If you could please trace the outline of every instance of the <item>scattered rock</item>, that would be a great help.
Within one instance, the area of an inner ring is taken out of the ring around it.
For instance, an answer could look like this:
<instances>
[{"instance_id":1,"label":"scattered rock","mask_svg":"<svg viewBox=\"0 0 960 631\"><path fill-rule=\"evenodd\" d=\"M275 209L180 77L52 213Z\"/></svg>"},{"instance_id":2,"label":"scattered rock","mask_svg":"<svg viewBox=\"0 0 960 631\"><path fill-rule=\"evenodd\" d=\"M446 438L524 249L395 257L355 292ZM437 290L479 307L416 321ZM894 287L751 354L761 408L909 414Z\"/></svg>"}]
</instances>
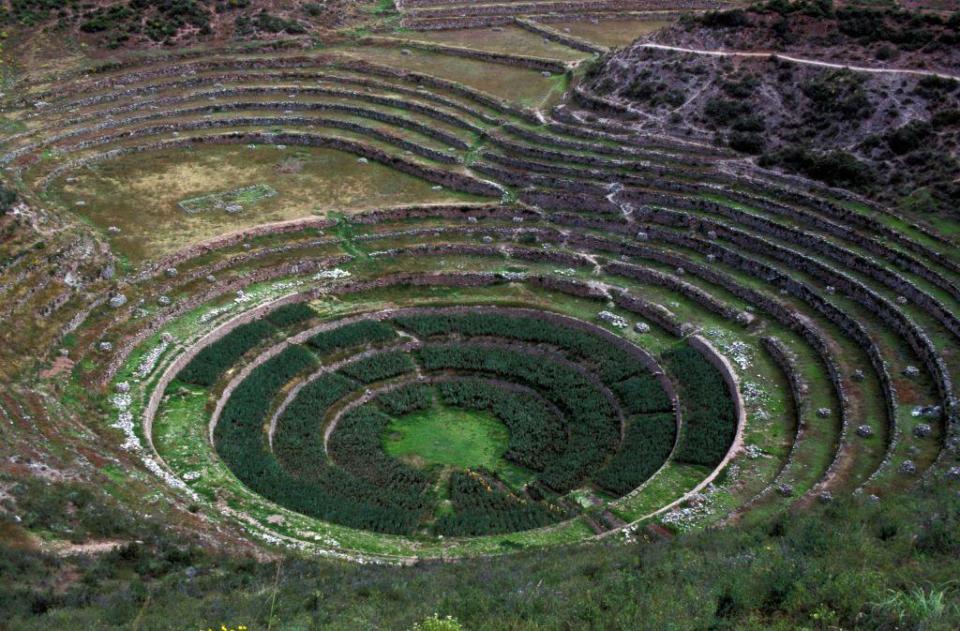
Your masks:
<instances>
[{"instance_id":1,"label":"scattered rock","mask_svg":"<svg viewBox=\"0 0 960 631\"><path fill-rule=\"evenodd\" d=\"M172 299L168 296L167 295L163 295L159 297L157 301L160 306L168 306L172 303Z\"/></svg>"},{"instance_id":2,"label":"scattered rock","mask_svg":"<svg viewBox=\"0 0 960 631\"><path fill-rule=\"evenodd\" d=\"M833 497L831 491L822 491L818 496L818 500L822 503L829 503L833 501Z\"/></svg>"},{"instance_id":3,"label":"scattered rock","mask_svg":"<svg viewBox=\"0 0 960 631\"><path fill-rule=\"evenodd\" d=\"M481 239L482 243L487 244L493 243L494 240L492 236L486 235L484 235Z\"/></svg>"},{"instance_id":4,"label":"scattered rock","mask_svg":"<svg viewBox=\"0 0 960 631\"><path fill-rule=\"evenodd\" d=\"M177 269L173 267L172 267L165 269L164 273L166 277L171 278L176 277L178 273Z\"/></svg>"},{"instance_id":5,"label":"scattered rock","mask_svg":"<svg viewBox=\"0 0 960 631\"><path fill-rule=\"evenodd\" d=\"M642 334L648 333L651 329L650 325L644 322L637 322L634 326L635 332Z\"/></svg>"},{"instance_id":6,"label":"scattered rock","mask_svg":"<svg viewBox=\"0 0 960 631\"><path fill-rule=\"evenodd\" d=\"M921 423L915 427L913 432L915 436L919 438L923 438L930 437L933 432L932 425L925 423Z\"/></svg>"},{"instance_id":7,"label":"scattered rock","mask_svg":"<svg viewBox=\"0 0 960 631\"><path fill-rule=\"evenodd\" d=\"M900 466L898 470L901 474L908 475L912 475L916 474L917 470L915 463L911 460L905 460Z\"/></svg>"},{"instance_id":8,"label":"scattered rock","mask_svg":"<svg viewBox=\"0 0 960 631\"><path fill-rule=\"evenodd\" d=\"M118 308L122 306L127 303L127 297L122 293L120 294L116 294L109 299L109 305L113 308Z\"/></svg>"},{"instance_id":9,"label":"scattered rock","mask_svg":"<svg viewBox=\"0 0 960 631\"><path fill-rule=\"evenodd\" d=\"M920 372L919 368L913 365L908 365L903 372L904 376L912 378L919 376Z\"/></svg>"},{"instance_id":10,"label":"scattered rock","mask_svg":"<svg viewBox=\"0 0 960 631\"><path fill-rule=\"evenodd\" d=\"M114 235L119 234L121 233L121 229L117 226L109 226L107 230L108 234Z\"/></svg>"},{"instance_id":11,"label":"scattered rock","mask_svg":"<svg viewBox=\"0 0 960 631\"><path fill-rule=\"evenodd\" d=\"M873 434L873 429L868 425L863 424L859 426L856 431L857 435L863 438L870 438Z\"/></svg>"},{"instance_id":12,"label":"scattered rock","mask_svg":"<svg viewBox=\"0 0 960 631\"><path fill-rule=\"evenodd\" d=\"M785 497L789 497L793 495L794 491L793 486L785 483L777 484L777 490L779 494Z\"/></svg>"},{"instance_id":13,"label":"scattered rock","mask_svg":"<svg viewBox=\"0 0 960 631\"><path fill-rule=\"evenodd\" d=\"M115 385L115 391L121 394L128 393L130 389L129 383L124 381L125 382L120 382Z\"/></svg>"},{"instance_id":14,"label":"scattered rock","mask_svg":"<svg viewBox=\"0 0 960 631\"><path fill-rule=\"evenodd\" d=\"M901 305L906 305L908 301L908 299L904 296L900 295L896 297L896 302Z\"/></svg>"},{"instance_id":15,"label":"scattered rock","mask_svg":"<svg viewBox=\"0 0 960 631\"><path fill-rule=\"evenodd\" d=\"M602 311L597 314L598 319L608 323L617 328L625 328L628 326L628 322L623 317L608 311Z\"/></svg>"},{"instance_id":16,"label":"scattered rock","mask_svg":"<svg viewBox=\"0 0 960 631\"><path fill-rule=\"evenodd\" d=\"M822 407L817 409L816 413L818 417L823 418L828 418L831 414L831 409L826 407Z\"/></svg>"},{"instance_id":17,"label":"scattered rock","mask_svg":"<svg viewBox=\"0 0 960 631\"><path fill-rule=\"evenodd\" d=\"M211 275L207 275L205 279L208 283L212 283L216 282L216 278L214 275L210 274Z\"/></svg>"},{"instance_id":18,"label":"scattered rock","mask_svg":"<svg viewBox=\"0 0 960 631\"><path fill-rule=\"evenodd\" d=\"M646 241L650 238L649 237L648 233L644 231L639 231L636 235L636 239L640 241Z\"/></svg>"},{"instance_id":19,"label":"scattered rock","mask_svg":"<svg viewBox=\"0 0 960 631\"><path fill-rule=\"evenodd\" d=\"M98 348L100 351L107 352L112 351L113 347L112 343L108 341L102 341L98 344Z\"/></svg>"},{"instance_id":20,"label":"scattered rock","mask_svg":"<svg viewBox=\"0 0 960 631\"><path fill-rule=\"evenodd\" d=\"M865 377L865 372L861 369L857 369L852 373L851 378L853 381L860 382L864 381Z\"/></svg>"}]
</instances>

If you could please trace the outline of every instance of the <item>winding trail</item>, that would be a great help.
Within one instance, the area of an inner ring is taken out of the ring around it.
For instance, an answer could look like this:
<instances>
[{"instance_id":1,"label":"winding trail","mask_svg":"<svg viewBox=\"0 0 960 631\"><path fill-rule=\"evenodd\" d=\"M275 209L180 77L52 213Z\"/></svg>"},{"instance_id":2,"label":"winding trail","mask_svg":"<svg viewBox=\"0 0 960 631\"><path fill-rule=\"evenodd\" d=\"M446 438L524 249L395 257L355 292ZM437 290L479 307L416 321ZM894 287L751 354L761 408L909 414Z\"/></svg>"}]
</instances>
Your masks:
<instances>
[{"instance_id":1,"label":"winding trail","mask_svg":"<svg viewBox=\"0 0 960 631\"><path fill-rule=\"evenodd\" d=\"M698 49L652 43L641 43L639 47L702 55L723 57L766 58L773 57L795 63L829 68L844 69L860 72L879 74L887 73L926 76L931 76L949 79L960 82L960 76L931 70L895 68L885 68L869 67L814 60L786 55L773 51L762 52L748 51L733 51Z\"/></svg>"}]
</instances>

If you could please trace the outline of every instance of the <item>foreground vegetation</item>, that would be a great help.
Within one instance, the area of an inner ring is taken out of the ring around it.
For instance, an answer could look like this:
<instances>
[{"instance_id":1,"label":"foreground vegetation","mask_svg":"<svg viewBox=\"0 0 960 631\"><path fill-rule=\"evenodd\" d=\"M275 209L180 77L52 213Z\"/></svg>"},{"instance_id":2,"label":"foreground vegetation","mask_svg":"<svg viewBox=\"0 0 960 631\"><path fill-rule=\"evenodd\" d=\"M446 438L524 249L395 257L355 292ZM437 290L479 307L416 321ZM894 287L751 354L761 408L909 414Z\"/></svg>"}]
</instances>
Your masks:
<instances>
[{"instance_id":1,"label":"foreground vegetation","mask_svg":"<svg viewBox=\"0 0 960 631\"><path fill-rule=\"evenodd\" d=\"M407 629L434 613L454 616L465 629L617 628L696 629L813 629L846 628L955 629L960 623L960 497L954 491L930 490L877 505L863 499L843 500L758 525L681 535L672 540L564 548L449 564L429 563L412 568L371 567L290 556L270 561L216 556L183 542L181 537L157 524L137 522L103 508L102 520L118 524L110 534L143 540L100 556L59 558L5 546L1 550L0 615L13 628L108 628L168 629L173 619L181 629L244 625L250 629L364 628ZM75 488L39 494L27 514L33 527L85 529L86 510L66 518L66 498Z\"/></svg>"}]
</instances>

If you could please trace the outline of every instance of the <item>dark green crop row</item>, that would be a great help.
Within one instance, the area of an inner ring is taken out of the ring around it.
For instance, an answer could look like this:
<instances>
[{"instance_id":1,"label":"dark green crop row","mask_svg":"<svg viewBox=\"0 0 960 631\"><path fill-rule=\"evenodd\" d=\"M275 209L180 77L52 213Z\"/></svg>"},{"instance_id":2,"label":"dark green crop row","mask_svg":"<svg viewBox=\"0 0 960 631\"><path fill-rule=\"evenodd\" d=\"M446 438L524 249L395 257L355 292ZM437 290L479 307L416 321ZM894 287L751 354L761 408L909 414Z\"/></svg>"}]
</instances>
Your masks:
<instances>
[{"instance_id":1,"label":"dark green crop row","mask_svg":"<svg viewBox=\"0 0 960 631\"><path fill-rule=\"evenodd\" d=\"M552 489L562 493L572 489L602 463L604 459L616 449L620 439L619 422L616 412L607 400L588 379L571 368L539 356L516 350L496 347L439 345L426 347L417 352L422 367L429 371L453 370L486 373L525 383L541 392L567 414L569 434L560 457L548 463L541 475L541 481Z\"/></svg>"},{"instance_id":2,"label":"dark green crop row","mask_svg":"<svg viewBox=\"0 0 960 631\"><path fill-rule=\"evenodd\" d=\"M565 419L558 417L543 402L533 395L500 388L484 380L467 378L462 380L441 383L438 387L443 403L449 406L488 411L498 418L509 429L509 443L505 458L534 471L542 471L560 456L565 442L567 429Z\"/></svg>"},{"instance_id":3,"label":"dark green crop row","mask_svg":"<svg viewBox=\"0 0 960 631\"><path fill-rule=\"evenodd\" d=\"M435 314L397 317L395 321L401 328L410 330L421 337L456 334L468 337L489 336L551 345L563 350L595 368L599 376L607 383L613 383L646 372L645 368L625 352L608 341L584 331L566 327L548 320L531 317L476 312L463 314Z\"/></svg>"},{"instance_id":4,"label":"dark green crop row","mask_svg":"<svg viewBox=\"0 0 960 631\"><path fill-rule=\"evenodd\" d=\"M323 355L335 351L357 346L381 343L396 338L396 332L390 327L380 322L372 320L364 320L319 333L307 342L319 354Z\"/></svg>"},{"instance_id":5,"label":"dark green crop row","mask_svg":"<svg viewBox=\"0 0 960 631\"><path fill-rule=\"evenodd\" d=\"M664 353L663 357L671 373L677 377L683 416L683 423L677 457L679 461L709 466L714 466L722 460L734 439L737 421L735 407L721 373L693 348L684 345Z\"/></svg>"},{"instance_id":6,"label":"dark green crop row","mask_svg":"<svg viewBox=\"0 0 960 631\"><path fill-rule=\"evenodd\" d=\"M669 456L675 442L676 430L676 422L673 413L643 415L633 419L627 424L624 439L617 453L604 469L595 476L594 480L598 486L616 495L625 495L639 486L658 470Z\"/></svg>"},{"instance_id":7,"label":"dark green crop row","mask_svg":"<svg viewBox=\"0 0 960 631\"><path fill-rule=\"evenodd\" d=\"M455 512L440 517L435 527L437 532L446 536L466 536L512 532L545 526L554 523L564 516L560 513L549 510L545 505L518 497L498 487L495 482L488 481L481 473L456 471L451 474L449 485L449 498Z\"/></svg>"},{"instance_id":8,"label":"dark green crop row","mask_svg":"<svg viewBox=\"0 0 960 631\"><path fill-rule=\"evenodd\" d=\"M263 425L274 401L283 386L317 365L314 356L302 346L292 346L255 369L235 390L225 406L215 432L215 446L220 456L235 475L254 492L291 510L321 519L359 528L391 533L411 533L420 520L420 511L412 509L410 493L385 493L381 486L329 462L319 461L309 471L309 478L295 476L269 451L263 430ZM311 402L290 411L305 414L293 424L302 427L310 421ZM347 414L344 419L346 432L339 440L346 440L352 425L357 426L365 418ZM320 391L330 383L325 382L307 394L314 395L313 404L321 406L327 394ZM296 461L304 454L290 454L301 472L309 467L302 460Z\"/></svg>"},{"instance_id":9,"label":"dark green crop row","mask_svg":"<svg viewBox=\"0 0 960 631\"><path fill-rule=\"evenodd\" d=\"M533 317L475 312L463 314L436 314L404 316L395 319L397 325L422 337L456 334L468 337L495 337L554 346L595 372L606 384L610 385L623 401L628 413L643 413L670 410L670 400L657 381L643 365L621 348L593 334L554 322Z\"/></svg>"},{"instance_id":10,"label":"dark green crop row","mask_svg":"<svg viewBox=\"0 0 960 631\"><path fill-rule=\"evenodd\" d=\"M413 362L407 353L399 351L381 353L348 365L341 369L342 373L363 383L372 383L410 372L414 369Z\"/></svg>"},{"instance_id":11,"label":"dark green crop row","mask_svg":"<svg viewBox=\"0 0 960 631\"><path fill-rule=\"evenodd\" d=\"M414 383L377 396L377 402L386 413L392 416L401 416L416 411L428 408L434 403L434 389L430 386L424 384Z\"/></svg>"},{"instance_id":12,"label":"dark green crop row","mask_svg":"<svg viewBox=\"0 0 960 631\"><path fill-rule=\"evenodd\" d=\"M323 445L322 422L329 408L337 401L357 387L356 383L336 373L330 373L322 376L303 387L278 420L273 442L274 452L284 467L295 476L306 479L316 479L327 463L326 453Z\"/></svg>"},{"instance_id":13,"label":"dark green crop row","mask_svg":"<svg viewBox=\"0 0 960 631\"><path fill-rule=\"evenodd\" d=\"M177 377L181 381L206 387L214 385L221 376L245 354L277 331L270 323L264 320L258 320L237 327L219 340L202 349L180 372Z\"/></svg>"}]
</instances>

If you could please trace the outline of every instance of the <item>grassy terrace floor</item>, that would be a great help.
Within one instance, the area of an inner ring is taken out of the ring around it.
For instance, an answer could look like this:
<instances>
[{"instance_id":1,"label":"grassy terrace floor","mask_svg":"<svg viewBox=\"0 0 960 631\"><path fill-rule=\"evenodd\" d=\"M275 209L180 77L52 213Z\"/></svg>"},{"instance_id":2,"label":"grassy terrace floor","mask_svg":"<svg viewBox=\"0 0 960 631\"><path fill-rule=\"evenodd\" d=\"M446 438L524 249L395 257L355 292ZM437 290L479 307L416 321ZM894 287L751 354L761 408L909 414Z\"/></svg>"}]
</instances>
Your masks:
<instances>
[{"instance_id":1,"label":"grassy terrace floor","mask_svg":"<svg viewBox=\"0 0 960 631\"><path fill-rule=\"evenodd\" d=\"M121 231L108 237L114 248L133 262L156 258L220 234L262 224L340 212L351 213L375 206L479 200L466 194L434 189L434 185L373 162L361 162L356 156L335 150L298 147L279 148L269 145L258 145L253 148L242 146L203 147L153 152L146 155L131 155L97 165L53 185L50 196L87 218L103 232L114 225ZM235 214L218 209L189 215L178 206L180 201L213 192L224 191L264 183L277 191L277 195Z\"/></svg>"}]
</instances>

